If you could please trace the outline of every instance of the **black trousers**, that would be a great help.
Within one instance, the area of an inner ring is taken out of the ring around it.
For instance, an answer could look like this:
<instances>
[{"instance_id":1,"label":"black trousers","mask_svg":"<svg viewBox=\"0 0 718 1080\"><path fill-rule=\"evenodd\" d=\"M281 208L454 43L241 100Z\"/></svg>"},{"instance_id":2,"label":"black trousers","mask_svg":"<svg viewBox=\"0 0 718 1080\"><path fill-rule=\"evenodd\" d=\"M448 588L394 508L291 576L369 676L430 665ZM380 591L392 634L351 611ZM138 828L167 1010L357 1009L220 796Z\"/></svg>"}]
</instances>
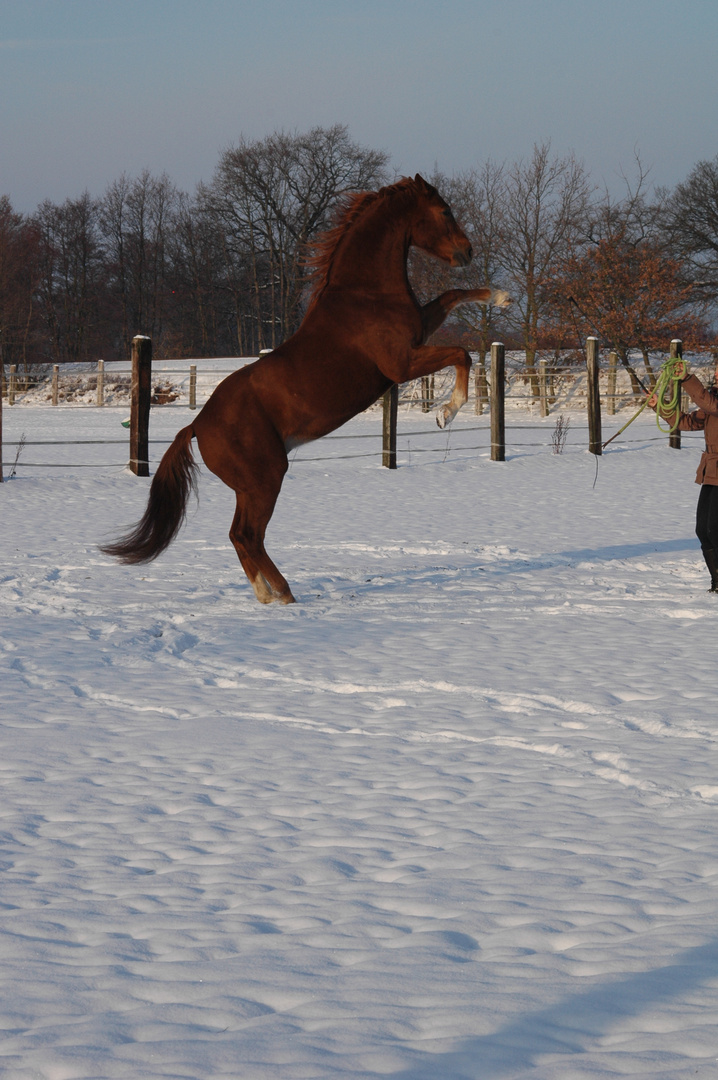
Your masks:
<instances>
[{"instance_id":1,"label":"black trousers","mask_svg":"<svg viewBox=\"0 0 718 1080\"><path fill-rule=\"evenodd\" d=\"M702 484L697 505L696 522L696 533L704 550L714 549L718 555L718 485Z\"/></svg>"}]
</instances>

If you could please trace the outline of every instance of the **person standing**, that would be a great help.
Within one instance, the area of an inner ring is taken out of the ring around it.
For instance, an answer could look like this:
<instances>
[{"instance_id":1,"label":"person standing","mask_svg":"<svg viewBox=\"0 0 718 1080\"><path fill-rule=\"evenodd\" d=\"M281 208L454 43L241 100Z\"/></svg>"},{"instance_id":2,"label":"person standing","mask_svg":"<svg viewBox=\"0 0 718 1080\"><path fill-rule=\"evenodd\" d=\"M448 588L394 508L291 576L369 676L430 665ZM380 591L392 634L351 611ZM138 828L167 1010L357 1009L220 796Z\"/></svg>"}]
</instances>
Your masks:
<instances>
[{"instance_id":1,"label":"person standing","mask_svg":"<svg viewBox=\"0 0 718 1080\"><path fill-rule=\"evenodd\" d=\"M717 355L714 385L707 390L696 376L688 373L685 361L679 360L675 367L675 374L685 391L699 409L691 412L681 412L679 416L678 429L685 431L705 431L705 449L701 456L695 482L701 485L696 514L696 532L711 579L710 592L718 594L718 359ZM654 409L657 403L655 393L648 401ZM675 414L664 417L671 422L675 421Z\"/></svg>"}]
</instances>

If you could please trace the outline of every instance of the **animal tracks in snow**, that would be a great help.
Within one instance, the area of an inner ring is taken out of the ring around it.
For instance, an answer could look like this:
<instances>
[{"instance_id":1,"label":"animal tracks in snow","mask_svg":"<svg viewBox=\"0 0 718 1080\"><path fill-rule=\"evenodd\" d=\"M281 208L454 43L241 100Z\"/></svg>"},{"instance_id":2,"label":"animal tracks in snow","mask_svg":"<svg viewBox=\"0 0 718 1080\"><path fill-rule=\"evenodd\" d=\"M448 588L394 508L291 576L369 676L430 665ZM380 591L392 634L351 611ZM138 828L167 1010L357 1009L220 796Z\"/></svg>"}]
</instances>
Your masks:
<instances>
[{"instance_id":1,"label":"animal tracks in snow","mask_svg":"<svg viewBox=\"0 0 718 1080\"><path fill-rule=\"evenodd\" d=\"M128 475L59 473L3 484L0 532L5 557L0 582L0 867L0 986L5 1004L0 1073L9 1077L234 1077L339 1080L361 1077L539 1076L551 1080L620 1072L637 1080L712 1076L718 1051L715 925L718 817L714 670L710 650L716 598L706 596L695 543L688 535L693 507L690 450L605 455L597 487L590 455L520 456L502 465L474 459L388 471L352 462L294 465L272 522L269 547L289 575L301 603L280 609L257 606L224 537L232 510L222 491L203 476L202 505L168 553L148 568L119 567L99 557L94 545L113 523L135 520L146 496L146 483ZM83 422L117 426L117 416L88 409ZM47 408L37 423L58 424L63 410ZM152 424L176 425L177 415L155 411Z\"/></svg>"},{"instance_id":2,"label":"animal tracks in snow","mask_svg":"<svg viewBox=\"0 0 718 1080\"><path fill-rule=\"evenodd\" d=\"M301 666L282 655L269 665L256 662L261 653L274 652L268 635L272 622L262 619L261 645L238 638L240 655L227 662L227 651L235 652L229 629L248 599L238 587L200 585L186 598L200 601L193 612L173 598L186 582L156 575L142 588L159 596L152 622L143 623L147 607L131 596L109 618L85 584L88 569L74 563L35 575L6 577L0 585L6 605L37 614L71 621L70 640L92 643L97 651L93 679L78 681L36 658L15 661L14 670L28 687L54 693L62 686L79 700L137 715L156 714L177 720L208 715L203 687L213 689L211 713L230 719L298 727L328 736L396 740L417 744L471 744L541 755L555 767L665 797L717 798L716 786L707 781L684 785L681 778L651 778L639 760L612 762L610 750L595 749L595 744L614 739L621 730L642 737L640 757L654 740L714 741L713 730L686 717L679 723L660 708L661 692L615 688L592 701L524 689L502 690L477 680L476 684L439 677L401 677L403 659L398 651L396 680L328 677L325 656L300 647L309 626L315 641L323 619L342 620L344 588L339 588L337 610L307 608L290 614L289 633L300 648ZM535 586L532 579L549 573L593 575L598 567L581 557L532 560L502 544L471 551L467 545L421 543L374 546L346 542L338 549L316 545L336 559L361 560L361 572L346 566L348 587L358 591L358 576L370 576L358 606L369 630L380 617L389 636L393 625L402 639L412 642L411 623L421 631L436 609L451 603L445 586L478 572L490 596L469 619L469 626L498 612L515 624L529 617L551 620L563 616L575 620L610 611L603 582L591 578L585 588L597 598L552 605L553 579ZM387 602L370 586L378 584L375 571L367 575L367 562L400 562L407 595ZM161 689L167 679L178 680L188 691L182 708L167 704ZM115 683L114 668L129 672L142 693L117 693L102 684ZM446 561L459 556L465 566L423 567L407 578L407 564L414 560ZM672 619L705 617L705 608L671 610ZM418 579L434 583L424 602L413 595ZM500 581L511 574L513 602L507 607ZM207 617L222 624L223 642L207 631ZM518 721L522 734L507 735L502 729ZM654 603L648 582L641 603ZM611 589L626 598L627 588L613 583ZM345 665L356 674L364 663ZM258 698L270 707L255 708ZM571 595L570 579L562 595Z\"/></svg>"}]
</instances>

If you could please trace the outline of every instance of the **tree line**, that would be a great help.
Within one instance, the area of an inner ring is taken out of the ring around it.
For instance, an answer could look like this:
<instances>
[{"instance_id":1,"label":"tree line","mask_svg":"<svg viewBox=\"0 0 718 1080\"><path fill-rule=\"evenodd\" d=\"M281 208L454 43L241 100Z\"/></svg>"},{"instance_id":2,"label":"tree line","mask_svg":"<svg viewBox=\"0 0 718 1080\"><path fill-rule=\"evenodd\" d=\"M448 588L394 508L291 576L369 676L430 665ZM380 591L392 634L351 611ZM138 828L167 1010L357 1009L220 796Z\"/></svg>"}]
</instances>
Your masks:
<instances>
[{"instance_id":1,"label":"tree line","mask_svg":"<svg viewBox=\"0 0 718 1080\"><path fill-rule=\"evenodd\" d=\"M14 212L9 197L0 195L0 346L2 363L27 368L39 364L125 359L134 334L151 335L158 357L250 356L277 345L294 331L302 318L312 240L329 225L344 195L392 182L387 154L355 143L344 125L299 134L275 133L261 140L243 140L222 152L212 178L190 194L179 190L167 175L120 176L98 199L86 192L59 205L46 199L30 216ZM449 287L473 287L487 282L509 290L515 302L506 312L475 305L457 310L453 325L444 329L484 356L495 336L524 351L530 374L540 354L581 348L588 333L616 351L630 373L629 350L640 349L651 378L650 354L676 335L693 344L707 343L718 297L718 159L697 163L675 190L652 189L640 160L620 199L596 188L580 161L556 155L543 143L527 159L501 165L492 161L460 173L427 177L448 200L473 243L474 261L469 269L456 272L414 251L409 272L417 296L424 300Z\"/></svg>"}]
</instances>

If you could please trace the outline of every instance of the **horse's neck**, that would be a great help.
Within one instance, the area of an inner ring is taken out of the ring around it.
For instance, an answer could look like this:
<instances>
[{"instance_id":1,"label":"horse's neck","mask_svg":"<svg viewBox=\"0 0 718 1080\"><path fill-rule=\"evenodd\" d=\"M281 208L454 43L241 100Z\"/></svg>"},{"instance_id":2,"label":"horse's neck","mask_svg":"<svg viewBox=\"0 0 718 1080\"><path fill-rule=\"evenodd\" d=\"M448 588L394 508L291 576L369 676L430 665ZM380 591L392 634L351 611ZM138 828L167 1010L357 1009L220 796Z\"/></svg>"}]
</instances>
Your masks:
<instances>
[{"instance_id":1,"label":"horse's neck","mask_svg":"<svg viewBox=\"0 0 718 1080\"><path fill-rule=\"evenodd\" d=\"M371 211L353 225L337 247L327 284L331 287L345 288L350 287L386 292L409 290L406 266L409 246L408 230L392 213L389 201Z\"/></svg>"}]
</instances>

